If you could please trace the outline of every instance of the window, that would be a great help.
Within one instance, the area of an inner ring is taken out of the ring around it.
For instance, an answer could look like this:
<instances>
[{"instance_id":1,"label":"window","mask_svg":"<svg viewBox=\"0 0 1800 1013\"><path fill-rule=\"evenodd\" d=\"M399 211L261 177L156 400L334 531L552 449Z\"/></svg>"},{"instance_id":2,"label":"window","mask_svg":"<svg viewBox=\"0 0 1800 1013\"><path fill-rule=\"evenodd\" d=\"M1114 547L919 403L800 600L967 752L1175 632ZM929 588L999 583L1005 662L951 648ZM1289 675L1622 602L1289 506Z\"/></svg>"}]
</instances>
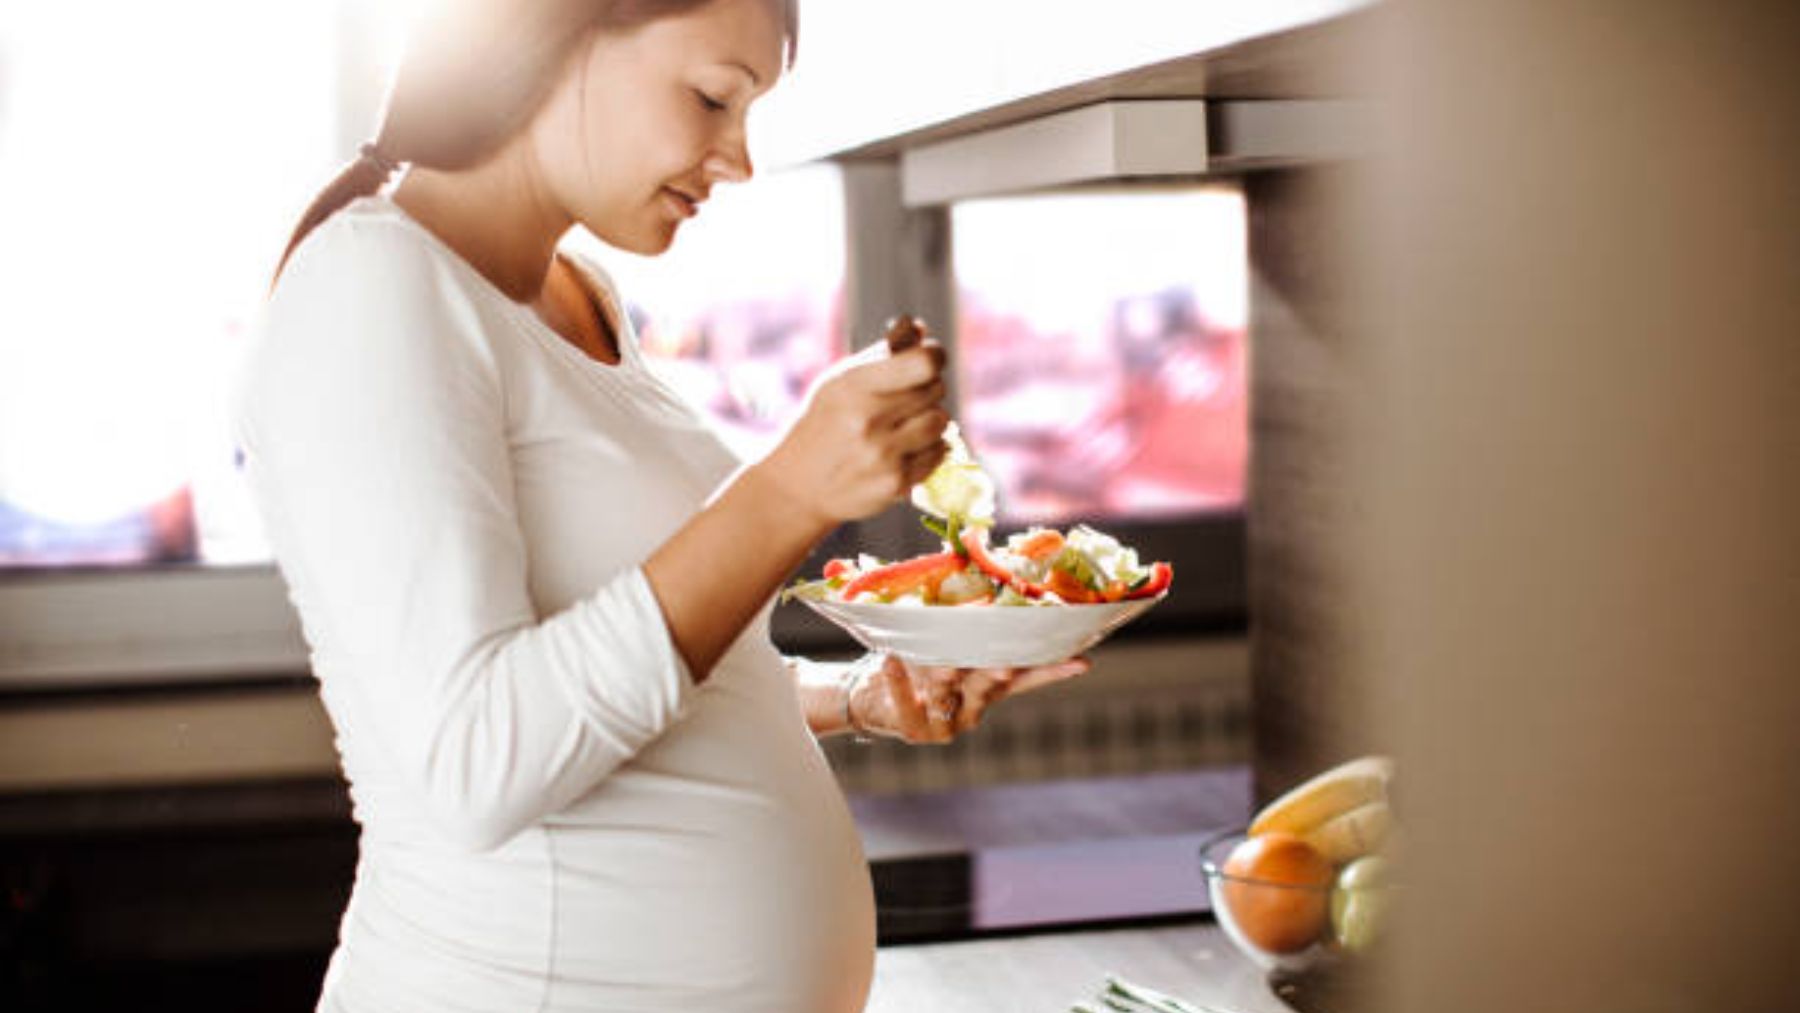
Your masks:
<instances>
[{"instance_id":1,"label":"window","mask_svg":"<svg viewBox=\"0 0 1800 1013\"><path fill-rule=\"evenodd\" d=\"M192 561L235 562L267 558L253 514L234 479L221 392L234 345L255 313L285 235L307 199L337 163L336 8L331 4L193 0L180 4L9 4L0 15L0 222L0 364L0 566Z\"/></svg>"},{"instance_id":2,"label":"window","mask_svg":"<svg viewBox=\"0 0 1800 1013\"><path fill-rule=\"evenodd\" d=\"M1169 518L1234 512L1242 507L1247 445L1246 384L1247 251L1244 200L1234 188L1217 186L1160 192L1066 195L966 202L953 209L958 307L957 336L962 425L1000 487L1001 521L1020 524Z\"/></svg>"},{"instance_id":3,"label":"window","mask_svg":"<svg viewBox=\"0 0 1800 1013\"><path fill-rule=\"evenodd\" d=\"M1171 560L1180 576L1168 601L1132 626L1131 635L1168 631L1241 631L1247 620L1245 502L1248 453L1248 218L1243 194L1234 184L1212 183L1115 189L963 201L951 208L957 319L958 408L972 447L997 480L1001 528L1091 522L1137 548L1141 558Z\"/></svg>"}]
</instances>

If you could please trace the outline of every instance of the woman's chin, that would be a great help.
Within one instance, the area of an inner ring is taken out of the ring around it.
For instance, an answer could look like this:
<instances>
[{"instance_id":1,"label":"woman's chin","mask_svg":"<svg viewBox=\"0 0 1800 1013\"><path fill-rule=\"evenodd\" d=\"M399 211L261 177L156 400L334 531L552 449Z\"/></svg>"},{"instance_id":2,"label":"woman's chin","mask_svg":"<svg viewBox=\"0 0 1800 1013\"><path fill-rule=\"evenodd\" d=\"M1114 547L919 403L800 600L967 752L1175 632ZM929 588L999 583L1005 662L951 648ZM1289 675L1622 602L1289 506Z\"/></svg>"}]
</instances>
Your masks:
<instances>
[{"instance_id":1,"label":"woman's chin","mask_svg":"<svg viewBox=\"0 0 1800 1013\"><path fill-rule=\"evenodd\" d=\"M594 231L599 238L613 248L640 256L651 257L658 256L672 247L680 222L659 222L654 225L627 233Z\"/></svg>"},{"instance_id":2,"label":"woman's chin","mask_svg":"<svg viewBox=\"0 0 1800 1013\"><path fill-rule=\"evenodd\" d=\"M644 248L632 251L644 256L657 256L669 250L673 244L679 229L679 223L671 223L656 233L651 242L646 243Z\"/></svg>"}]
</instances>

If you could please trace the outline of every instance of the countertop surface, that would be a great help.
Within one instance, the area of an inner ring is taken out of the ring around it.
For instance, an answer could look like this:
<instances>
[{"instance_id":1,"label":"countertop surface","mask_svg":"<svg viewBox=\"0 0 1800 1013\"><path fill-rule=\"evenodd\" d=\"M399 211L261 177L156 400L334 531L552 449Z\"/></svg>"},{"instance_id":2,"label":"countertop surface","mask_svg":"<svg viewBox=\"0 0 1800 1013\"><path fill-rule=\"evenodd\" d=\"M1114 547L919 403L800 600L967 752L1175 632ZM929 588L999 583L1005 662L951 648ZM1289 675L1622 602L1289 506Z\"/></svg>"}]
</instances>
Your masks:
<instances>
[{"instance_id":1,"label":"countertop surface","mask_svg":"<svg viewBox=\"0 0 1800 1013\"><path fill-rule=\"evenodd\" d=\"M1236 951L1220 929L1208 920L1170 926L1082 931L904 946L885 946L878 951L874 985L866 1013L1066 1013L1075 1001L1094 998L1104 988L1108 974L1170 995L1215 1013L1293 1013L1267 985L1263 972Z\"/></svg>"}]
</instances>

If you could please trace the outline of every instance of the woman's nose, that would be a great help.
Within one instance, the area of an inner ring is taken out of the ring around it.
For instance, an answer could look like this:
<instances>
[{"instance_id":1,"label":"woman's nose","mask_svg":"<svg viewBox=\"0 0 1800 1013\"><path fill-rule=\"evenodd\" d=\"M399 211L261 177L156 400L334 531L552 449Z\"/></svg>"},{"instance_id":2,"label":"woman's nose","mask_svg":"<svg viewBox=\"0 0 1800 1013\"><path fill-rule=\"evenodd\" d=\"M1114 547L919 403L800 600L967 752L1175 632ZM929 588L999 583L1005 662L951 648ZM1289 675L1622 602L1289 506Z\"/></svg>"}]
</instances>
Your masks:
<instances>
[{"instance_id":1,"label":"woman's nose","mask_svg":"<svg viewBox=\"0 0 1800 1013\"><path fill-rule=\"evenodd\" d=\"M754 169L744 137L740 133L719 146L703 163L703 169L712 180L719 182L739 183L748 181L754 175Z\"/></svg>"}]
</instances>

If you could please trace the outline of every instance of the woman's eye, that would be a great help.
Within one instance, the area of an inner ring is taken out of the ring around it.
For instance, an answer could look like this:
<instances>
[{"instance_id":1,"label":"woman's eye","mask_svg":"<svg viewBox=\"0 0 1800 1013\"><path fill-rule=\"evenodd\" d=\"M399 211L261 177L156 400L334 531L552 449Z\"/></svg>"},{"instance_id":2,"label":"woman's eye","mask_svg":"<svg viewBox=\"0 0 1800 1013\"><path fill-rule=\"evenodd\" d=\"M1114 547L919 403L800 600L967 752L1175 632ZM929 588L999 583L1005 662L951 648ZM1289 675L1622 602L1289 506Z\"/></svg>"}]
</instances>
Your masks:
<instances>
[{"instance_id":1,"label":"woman's eye","mask_svg":"<svg viewBox=\"0 0 1800 1013\"><path fill-rule=\"evenodd\" d=\"M696 93L702 105L709 110L714 111L724 111L727 107L727 103L714 98L705 92L700 90L696 89Z\"/></svg>"}]
</instances>

